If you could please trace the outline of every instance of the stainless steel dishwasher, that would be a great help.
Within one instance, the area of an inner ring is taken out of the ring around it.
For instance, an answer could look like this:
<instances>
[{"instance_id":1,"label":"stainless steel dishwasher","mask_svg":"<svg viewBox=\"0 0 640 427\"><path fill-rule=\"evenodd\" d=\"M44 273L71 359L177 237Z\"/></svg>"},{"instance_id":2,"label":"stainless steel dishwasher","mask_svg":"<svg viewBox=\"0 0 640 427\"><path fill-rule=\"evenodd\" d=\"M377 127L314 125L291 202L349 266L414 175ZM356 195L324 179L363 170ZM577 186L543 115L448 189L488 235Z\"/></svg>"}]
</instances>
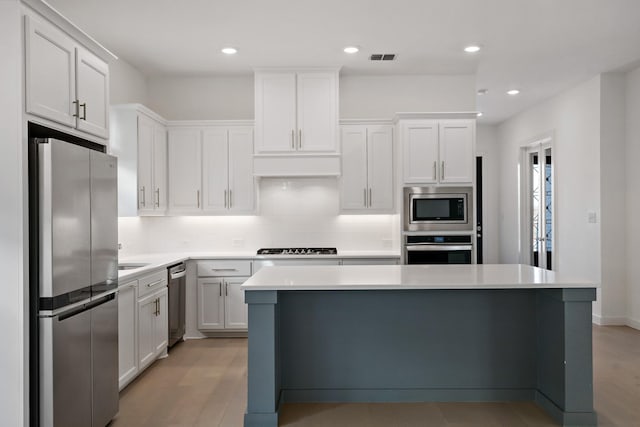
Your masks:
<instances>
[{"instance_id":1,"label":"stainless steel dishwasher","mask_svg":"<svg viewBox=\"0 0 640 427\"><path fill-rule=\"evenodd\" d=\"M171 347L183 339L186 330L185 326L186 322L185 310L186 290L186 269L185 262L168 267L168 334L169 338L167 346Z\"/></svg>"}]
</instances>

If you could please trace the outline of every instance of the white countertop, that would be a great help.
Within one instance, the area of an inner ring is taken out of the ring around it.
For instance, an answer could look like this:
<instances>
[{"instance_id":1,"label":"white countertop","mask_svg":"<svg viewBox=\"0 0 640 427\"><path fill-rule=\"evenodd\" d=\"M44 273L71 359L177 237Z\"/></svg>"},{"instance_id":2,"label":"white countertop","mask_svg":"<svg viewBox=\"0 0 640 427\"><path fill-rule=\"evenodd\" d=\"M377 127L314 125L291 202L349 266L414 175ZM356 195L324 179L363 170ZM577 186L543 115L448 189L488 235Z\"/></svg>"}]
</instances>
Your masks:
<instances>
[{"instance_id":1,"label":"white countertop","mask_svg":"<svg viewBox=\"0 0 640 427\"><path fill-rule=\"evenodd\" d=\"M165 268L174 264L188 260L229 259L261 260L270 259L336 259L359 258L400 258L399 253L390 251L341 251L336 255L292 255L262 256L256 255L256 251L233 252L229 251L219 252L185 252L171 253L139 254L119 258L119 264L134 263L147 264L146 266L138 268L126 270L120 270L118 276L119 280L123 285L128 280L161 268Z\"/></svg>"},{"instance_id":2,"label":"white countertop","mask_svg":"<svg viewBox=\"0 0 640 427\"><path fill-rule=\"evenodd\" d=\"M326 266L264 267L245 282L241 288L247 291L258 290L373 290L396 289L506 289L523 288L527 289L548 288L552 289L565 288L597 288L596 284L580 278L570 277L546 270L526 265L510 264L482 265L380 265L358 266Z\"/></svg>"}]
</instances>

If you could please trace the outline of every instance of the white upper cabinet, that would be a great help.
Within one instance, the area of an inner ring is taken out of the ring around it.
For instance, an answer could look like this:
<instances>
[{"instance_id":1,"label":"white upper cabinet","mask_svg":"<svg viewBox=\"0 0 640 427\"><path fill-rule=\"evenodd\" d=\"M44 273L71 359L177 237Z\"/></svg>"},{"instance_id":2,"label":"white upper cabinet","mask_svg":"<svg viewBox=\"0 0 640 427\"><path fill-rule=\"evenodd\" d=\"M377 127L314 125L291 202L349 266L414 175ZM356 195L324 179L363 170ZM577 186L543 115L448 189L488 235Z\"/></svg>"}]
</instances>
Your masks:
<instances>
[{"instance_id":1,"label":"white upper cabinet","mask_svg":"<svg viewBox=\"0 0 640 427\"><path fill-rule=\"evenodd\" d=\"M202 202L201 186L202 180L202 133L201 129L181 128L170 128L168 132L169 210L173 213L189 213L201 210Z\"/></svg>"},{"instance_id":2,"label":"white upper cabinet","mask_svg":"<svg viewBox=\"0 0 640 427\"><path fill-rule=\"evenodd\" d=\"M72 38L52 24L34 16L25 16L25 74L26 112L102 138L108 138L109 72L107 64L81 46Z\"/></svg>"},{"instance_id":3,"label":"white upper cabinet","mask_svg":"<svg viewBox=\"0 0 640 427\"><path fill-rule=\"evenodd\" d=\"M255 212L255 179L253 175L253 129L249 126L203 126L190 128L175 127L169 129L169 209L172 213L195 214L246 214Z\"/></svg>"},{"instance_id":4,"label":"white upper cabinet","mask_svg":"<svg viewBox=\"0 0 640 427\"><path fill-rule=\"evenodd\" d=\"M338 71L310 71L257 71L255 77L256 153L329 153L337 151L338 129Z\"/></svg>"},{"instance_id":5,"label":"white upper cabinet","mask_svg":"<svg viewBox=\"0 0 640 427\"><path fill-rule=\"evenodd\" d=\"M162 215L166 212L168 199L167 184L167 132L164 120L152 111L139 104L125 104L111 107L110 112L110 153L118 157L118 210L119 216L153 215Z\"/></svg>"},{"instance_id":6,"label":"white upper cabinet","mask_svg":"<svg viewBox=\"0 0 640 427\"><path fill-rule=\"evenodd\" d=\"M454 120L420 120L401 122L400 128L403 151L403 181L407 184L438 184L473 183L473 161L475 142L475 120L456 119Z\"/></svg>"},{"instance_id":7,"label":"white upper cabinet","mask_svg":"<svg viewBox=\"0 0 640 427\"><path fill-rule=\"evenodd\" d=\"M387 213L392 212L394 207L393 196L394 177L393 170L393 130L391 126L381 125L375 126L353 125L344 125L342 129L342 165L341 188L341 212L346 213Z\"/></svg>"},{"instance_id":8,"label":"white upper cabinet","mask_svg":"<svg viewBox=\"0 0 640 427\"><path fill-rule=\"evenodd\" d=\"M441 166L440 177L440 182L445 183L468 183L473 181L473 145L475 129L475 121L453 120L450 121L441 121L439 125L440 155Z\"/></svg>"},{"instance_id":9,"label":"white upper cabinet","mask_svg":"<svg viewBox=\"0 0 640 427\"><path fill-rule=\"evenodd\" d=\"M163 214L167 207L167 139L165 126L143 114L138 114L138 215L152 215Z\"/></svg>"}]
</instances>

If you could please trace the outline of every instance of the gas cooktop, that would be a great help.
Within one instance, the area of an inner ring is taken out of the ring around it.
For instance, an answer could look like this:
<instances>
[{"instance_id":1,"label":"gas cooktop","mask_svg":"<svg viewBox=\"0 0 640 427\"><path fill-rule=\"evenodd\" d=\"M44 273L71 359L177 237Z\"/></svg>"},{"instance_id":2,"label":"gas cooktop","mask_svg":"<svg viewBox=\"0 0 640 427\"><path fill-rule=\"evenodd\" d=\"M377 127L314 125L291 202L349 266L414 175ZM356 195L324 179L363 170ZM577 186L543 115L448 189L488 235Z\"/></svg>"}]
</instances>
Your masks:
<instances>
[{"instance_id":1,"label":"gas cooktop","mask_svg":"<svg viewBox=\"0 0 640 427\"><path fill-rule=\"evenodd\" d=\"M257 255L337 255L337 248L317 248L311 247L313 248L262 248L257 250Z\"/></svg>"}]
</instances>

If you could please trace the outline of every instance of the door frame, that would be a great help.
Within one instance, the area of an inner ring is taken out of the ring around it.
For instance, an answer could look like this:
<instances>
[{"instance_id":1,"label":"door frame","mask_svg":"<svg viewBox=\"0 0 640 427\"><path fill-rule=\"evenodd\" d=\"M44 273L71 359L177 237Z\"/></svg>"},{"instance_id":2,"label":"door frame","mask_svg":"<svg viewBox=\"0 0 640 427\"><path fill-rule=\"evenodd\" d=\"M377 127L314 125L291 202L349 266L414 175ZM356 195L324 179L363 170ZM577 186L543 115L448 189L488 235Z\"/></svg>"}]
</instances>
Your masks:
<instances>
[{"instance_id":1,"label":"door frame","mask_svg":"<svg viewBox=\"0 0 640 427\"><path fill-rule=\"evenodd\" d=\"M519 262L523 264L532 265L532 260L530 256L530 251L532 243L530 221L529 214L532 208L529 197L529 190L531 187L531 173L528 160L529 155L534 152L538 152L544 155L544 150L551 149L552 157L552 178L551 182L552 200L552 254L551 258L552 262L552 270L557 270L558 263L557 214L557 160L555 138L554 132L548 132L521 145L519 151L518 178L519 182L518 191L519 208L518 213L518 234Z\"/></svg>"}]
</instances>

